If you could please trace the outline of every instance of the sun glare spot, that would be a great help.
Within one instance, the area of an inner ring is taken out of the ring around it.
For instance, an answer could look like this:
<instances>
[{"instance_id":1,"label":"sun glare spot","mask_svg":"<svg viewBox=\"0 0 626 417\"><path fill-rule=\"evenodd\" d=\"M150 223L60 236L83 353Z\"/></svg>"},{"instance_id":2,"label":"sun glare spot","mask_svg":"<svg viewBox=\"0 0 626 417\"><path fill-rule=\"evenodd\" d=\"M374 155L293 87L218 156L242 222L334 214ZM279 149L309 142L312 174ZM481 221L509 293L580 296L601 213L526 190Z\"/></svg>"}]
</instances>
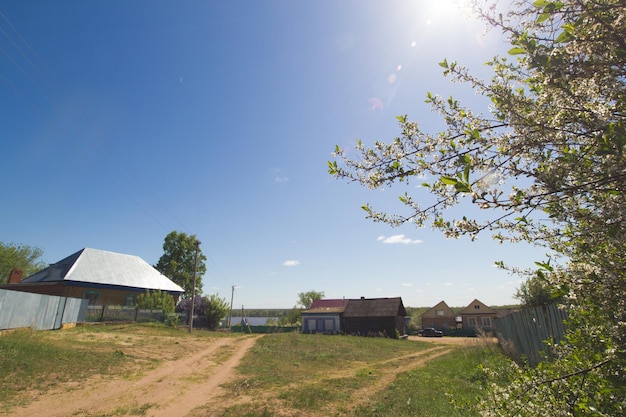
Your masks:
<instances>
[{"instance_id":1,"label":"sun glare spot","mask_svg":"<svg viewBox=\"0 0 626 417\"><path fill-rule=\"evenodd\" d=\"M391 74L388 78L388 83L391 84L395 83L397 79L397 75L395 74Z\"/></svg>"},{"instance_id":2,"label":"sun glare spot","mask_svg":"<svg viewBox=\"0 0 626 417\"><path fill-rule=\"evenodd\" d=\"M470 13L472 8L471 5L471 0L438 0L436 1L428 2L428 6L425 6L421 11L422 17L426 19L424 24L429 25L436 24L438 25L444 23L448 26L454 19L467 17Z\"/></svg>"},{"instance_id":3,"label":"sun glare spot","mask_svg":"<svg viewBox=\"0 0 626 417\"><path fill-rule=\"evenodd\" d=\"M371 97L373 98L369 98L368 101L370 105L370 109L375 111L378 110L383 110L384 107L383 102L381 99L376 97Z\"/></svg>"}]
</instances>

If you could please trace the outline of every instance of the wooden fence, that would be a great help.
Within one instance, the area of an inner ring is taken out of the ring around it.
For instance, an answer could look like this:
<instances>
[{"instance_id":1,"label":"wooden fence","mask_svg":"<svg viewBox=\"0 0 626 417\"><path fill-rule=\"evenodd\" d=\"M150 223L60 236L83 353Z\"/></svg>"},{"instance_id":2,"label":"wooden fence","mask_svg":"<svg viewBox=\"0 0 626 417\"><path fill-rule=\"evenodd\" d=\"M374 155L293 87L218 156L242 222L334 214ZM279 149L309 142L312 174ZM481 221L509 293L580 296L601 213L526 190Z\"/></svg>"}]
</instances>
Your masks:
<instances>
[{"instance_id":1,"label":"wooden fence","mask_svg":"<svg viewBox=\"0 0 626 417\"><path fill-rule=\"evenodd\" d=\"M497 335L501 345L505 347L505 352L515 360L525 359L532 366L536 366L545 356L550 354L548 345L544 342L550 339L557 343L562 339L566 329L565 322L569 315L565 308L555 305L543 306L545 307L527 308L498 319L497 324Z\"/></svg>"},{"instance_id":2,"label":"wooden fence","mask_svg":"<svg viewBox=\"0 0 626 417\"><path fill-rule=\"evenodd\" d=\"M101 306L89 306L87 312L86 321L91 322L104 322L125 321L148 322L152 321L161 322L165 322L167 317L162 310L146 310L135 307L127 307L115 305L103 305Z\"/></svg>"}]
</instances>

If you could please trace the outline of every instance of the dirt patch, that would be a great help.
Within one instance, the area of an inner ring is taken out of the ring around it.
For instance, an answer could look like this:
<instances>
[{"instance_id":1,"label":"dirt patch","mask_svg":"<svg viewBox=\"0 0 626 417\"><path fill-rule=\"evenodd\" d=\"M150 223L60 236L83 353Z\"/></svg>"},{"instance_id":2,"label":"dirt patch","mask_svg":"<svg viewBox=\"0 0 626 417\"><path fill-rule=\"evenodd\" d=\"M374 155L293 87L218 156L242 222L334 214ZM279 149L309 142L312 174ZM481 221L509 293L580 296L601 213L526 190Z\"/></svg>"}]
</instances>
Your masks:
<instances>
[{"instance_id":1,"label":"dirt patch","mask_svg":"<svg viewBox=\"0 0 626 417\"><path fill-rule=\"evenodd\" d=\"M257 337L251 337L210 339L198 350L174 360L169 360L137 377L105 379L101 377L95 377L83 383L81 388L65 386L65 389L43 395L25 407L11 410L12 417L44 415L51 417L106 415L110 416L141 415L149 417L187 416L192 410L205 404L215 395L220 384L227 382L241 359L254 344Z\"/></svg>"}]
</instances>

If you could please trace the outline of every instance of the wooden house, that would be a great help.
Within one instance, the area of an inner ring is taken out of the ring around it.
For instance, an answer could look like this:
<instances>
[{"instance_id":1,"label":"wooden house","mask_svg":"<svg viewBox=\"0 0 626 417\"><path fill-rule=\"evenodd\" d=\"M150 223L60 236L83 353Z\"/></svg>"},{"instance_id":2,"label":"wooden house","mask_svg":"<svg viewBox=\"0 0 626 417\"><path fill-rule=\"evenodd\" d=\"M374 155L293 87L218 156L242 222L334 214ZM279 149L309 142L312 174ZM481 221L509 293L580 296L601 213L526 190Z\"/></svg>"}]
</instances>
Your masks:
<instances>
[{"instance_id":1,"label":"wooden house","mask_svg":"<svg viewBox=\"0 0 626 417\"><path fill-rule=\"evenodd\" d=\"M310 308L302 312L302 329L303 333L318 333L335 334L341 332L341 315L344 312L349 300L343 299L321 299L313 302Z\"/></svg>"},{"instance_id":2,"label":"wooden house","mask_svg":"<svg viewBox=\"0 0 626 417\"><path fill-rule=\"evenodd\" d=\"M59 296L88 299L90 305L111 305L134 306L137 295L150 290L160 290L171 294L176 301L184 290L139 257L89 248L85 248L19 282L1 286L5 289Z\"/></svg>"},{"instance_id":3,"label":"wooden house","mask_svg":"<svg viewBox=\"0 0 626 417\"><path fill-rule=\"evenodd\" d=\"M495 320L497 316L497 312L477 299L475 299L464 309L458 314L461 316L463 329L481 329L485 331L490 331L495 330Z\"/></svg>"},{"instance_id":4,"label":"wooden house","mask_svg":"<svg viewBox=\"0 0 626 417\"><path fill-rule=\"evenodd\" d=\"M443 300L428 310L421 315L421 322L422 328L432 327L439 330L449 329L453 329L457 327L457 316L451 308Z\"/></svg>"},{"instance_id":5,"label":"wooden house","mask_svg":"<svg viewBox=\"0 0 626 417\"><path fill-rule=\"evenodd\" d=\"M339 333L361 335L384 335L394 337L398 334L404 335L406 330L405 319L407 314L400 297L394 298L381 298L367 299L363 297L359 299L330 299L316 300L309 309L302 312L302 333Z\"/></svg>"},{"instance_id":6,"label":"wooden house","mask_svg":"<svg viewBox=\"0 0 626 417\"><path fill-rule=\"evenodd\" d=\"M406 319L407 313L400 297L392 298L377 298L367 299L363 297L359 299L350 299L344 311L341 316L341 324L342 332L347 334L368 335L385 335L390 337L394 337L398 334L403 336L406 332Z\"/></svg>"}]
</instances>

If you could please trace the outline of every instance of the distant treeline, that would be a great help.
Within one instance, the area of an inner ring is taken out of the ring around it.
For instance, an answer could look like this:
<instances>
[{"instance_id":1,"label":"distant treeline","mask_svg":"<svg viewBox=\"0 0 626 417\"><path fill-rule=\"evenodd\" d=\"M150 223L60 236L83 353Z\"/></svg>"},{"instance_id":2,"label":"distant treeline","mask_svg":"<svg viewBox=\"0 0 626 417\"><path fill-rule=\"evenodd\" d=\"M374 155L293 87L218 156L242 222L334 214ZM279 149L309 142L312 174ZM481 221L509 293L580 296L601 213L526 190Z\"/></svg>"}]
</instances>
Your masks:
<instances>
[{"instance_id":1,"label":"distant treeline","mask_svg":"<svg viewBox=\"0 0 626 417\"><path fill-rule=\"evenodd\" d=\"M243 310L246 317L280 317L287 316L294 308L288 308L286 309L245 309ZM237 310L233 310L233 316L241 316L241 309Z\"/></svg>"},{"instance_id":2,"label":"distant treeline","mask_svg":"<svg viewBox=\"0 0 626 417\"><path fill-rule=\"evenodd\" d=\"M285 308L279 309L244 309L245 317L278 317L287 316L294 308ZM428 307L405 307L408 315L412 317L419 316L431 308L432 306ZM461 312L466 306L450 308L457 314ZM506 306L490 306L495 309L500 308L505 308L520 307L518 306L508 305ZM240 316L241 314L241 309L233 310L233 315Z\"/></svg>"}]
</instances>

